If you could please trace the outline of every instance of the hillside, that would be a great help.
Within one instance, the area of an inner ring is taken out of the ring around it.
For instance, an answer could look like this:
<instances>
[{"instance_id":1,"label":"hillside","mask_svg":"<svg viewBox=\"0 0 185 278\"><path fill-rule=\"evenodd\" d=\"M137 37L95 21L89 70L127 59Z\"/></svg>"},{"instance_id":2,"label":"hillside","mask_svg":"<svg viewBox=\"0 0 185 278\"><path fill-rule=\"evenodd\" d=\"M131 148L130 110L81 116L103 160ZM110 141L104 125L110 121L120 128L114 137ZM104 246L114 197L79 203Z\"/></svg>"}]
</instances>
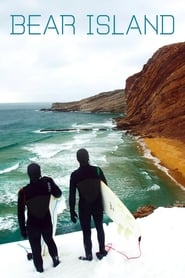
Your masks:
<instances>
[{"instance_id":1,"label":"hillside","mask_svg":"<svg viewBox=\"0 0 185 278\"><path fill-rule=\"evenodd\" d=\"M106 112L119 113L123 113L125 109L125 105L124 90L122 89L118 89L116 90L107 92L103 92L91 97L83 99L79 101L67 102L61 102L53 103L50 109L41 109L44 110L50 111L69 112L73 111L88 112Z\"/></svg>"}]
</instances>

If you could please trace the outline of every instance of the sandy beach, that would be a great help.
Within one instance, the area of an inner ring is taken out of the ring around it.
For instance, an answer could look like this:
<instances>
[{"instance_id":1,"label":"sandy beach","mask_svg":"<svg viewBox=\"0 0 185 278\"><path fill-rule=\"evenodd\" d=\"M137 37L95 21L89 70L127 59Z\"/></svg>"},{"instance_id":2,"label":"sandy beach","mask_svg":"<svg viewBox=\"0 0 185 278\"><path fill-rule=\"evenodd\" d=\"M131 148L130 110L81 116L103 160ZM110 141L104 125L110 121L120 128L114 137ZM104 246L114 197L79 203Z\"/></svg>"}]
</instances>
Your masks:
<instances>
[{"instance_id":1,"label":"sandy beach","mask_svg":"<svg viewBox=\"0 0 185 278\"><path fill-rule=\"evenodd\" d=\"M149 149L151 150L151 154L156 157L161 161L161 165L165 166L169 171L169 175L173 178L180 184L185 187L185 143L179 140L164 138L157 137L155 138L144 138L144 142Z\"/></svg>"}]
</instances>

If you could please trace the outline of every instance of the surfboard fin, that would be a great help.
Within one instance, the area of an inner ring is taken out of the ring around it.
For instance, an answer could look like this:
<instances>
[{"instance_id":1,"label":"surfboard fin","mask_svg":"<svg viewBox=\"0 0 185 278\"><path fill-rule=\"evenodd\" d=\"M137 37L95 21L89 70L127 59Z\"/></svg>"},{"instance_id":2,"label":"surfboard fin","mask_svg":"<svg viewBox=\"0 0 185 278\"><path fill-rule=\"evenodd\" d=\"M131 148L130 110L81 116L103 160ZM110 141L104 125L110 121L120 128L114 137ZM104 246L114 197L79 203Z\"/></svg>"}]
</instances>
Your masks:
<instances>
[{"instance_id":1,"label":"surfboard fin","mask_svg":"<svg viewBox=\"0 0 185 278\"><path fill-rule=\"evenodd\" d=\"M118 232L118 234L122 234L123 230L124 230L122 226L123 225L118 224L117 230Z\"/></svg>"}]
</instances>

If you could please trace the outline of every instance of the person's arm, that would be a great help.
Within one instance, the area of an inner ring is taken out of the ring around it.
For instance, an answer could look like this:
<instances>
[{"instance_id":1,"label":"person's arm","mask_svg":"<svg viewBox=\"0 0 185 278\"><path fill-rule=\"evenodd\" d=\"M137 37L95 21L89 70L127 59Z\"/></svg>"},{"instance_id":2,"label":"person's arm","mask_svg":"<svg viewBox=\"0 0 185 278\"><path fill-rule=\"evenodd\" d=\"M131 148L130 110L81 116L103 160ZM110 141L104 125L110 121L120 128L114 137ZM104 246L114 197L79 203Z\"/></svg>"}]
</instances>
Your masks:
<instances>
[{"instance_id":1,"label":"person's arm","mask_svg":"<svg viewBox=\"0 0 185 278\"><path fill-rule=\"evenodd\" d=\"M98 170L98 175L101 180L107 185L107 181L101 168L100 167L96 168L98 169L97 172Z\"/></svg>"},{"instance_id":2,"label":"person's arm","mask_svg":"<svg viewBox=\"0 0 185 278\"><path fill-rule=\"evenodd\" d=\"M48 188L48 192L50 192L53 196L57 198L61 197L62 193L61 189L56 184L52 178L48 177L43 177L42 179L46 181L47 183Z\"/></svg>"},{"instance_id":3,"label":"person's arm","mask_svg":"<svg viewBox=\"0 0 185 278\"><path fill-rule=\"evenodd\" d=\"M70 181L69 196L69 205L71 218L72 222L76 223L77 220L76 219L78 216L75 211L76 197L76 187L74 181L73 183L73 178L71 174Z\"/></svg>"},{"instance_id":4,"label":"person's arm","mask_svg":"<svg viewBox=\"0 0 185 278\"><path fill-rule=\"evenodd\" d=\"M22 188L18 193L18 200L17 211L18 221L22 237L25 238L27 237L26 225L25 220L25 200L24 189Z\"/></svg>"}]
</instances>

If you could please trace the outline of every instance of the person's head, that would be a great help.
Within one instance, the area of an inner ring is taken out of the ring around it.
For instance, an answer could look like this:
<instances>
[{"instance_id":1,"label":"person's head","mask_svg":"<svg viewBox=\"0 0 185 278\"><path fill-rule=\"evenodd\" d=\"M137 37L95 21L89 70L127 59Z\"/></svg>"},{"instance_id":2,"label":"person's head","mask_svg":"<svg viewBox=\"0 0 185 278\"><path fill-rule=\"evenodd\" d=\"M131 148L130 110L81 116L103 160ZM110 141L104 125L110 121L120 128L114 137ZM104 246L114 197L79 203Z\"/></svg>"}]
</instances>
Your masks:
<instances>
[{"instance_id":1,"label":"person's head","mask_svg":"<svg viewBox=\"0 0 185 278\"><path fill-rule=\"evenodd\" d=\"M31 181L35 181L39 179L41 176L41 171L40 166L36 163L30 163L32 164L28 165L27 170L28 175Z\"/></svg>"},{"instance_id":2,"label":"person's head","mask_svg":"<svg viewBox=\"0 0 185 278\"><path fill-rule=\"evenodd\" d=\"M78 162L81 164L79 165L88 165L89 163L89 154L87 150L83 148L81 149L79 149L76 154Z\"/></svg>"}]
</instances>

